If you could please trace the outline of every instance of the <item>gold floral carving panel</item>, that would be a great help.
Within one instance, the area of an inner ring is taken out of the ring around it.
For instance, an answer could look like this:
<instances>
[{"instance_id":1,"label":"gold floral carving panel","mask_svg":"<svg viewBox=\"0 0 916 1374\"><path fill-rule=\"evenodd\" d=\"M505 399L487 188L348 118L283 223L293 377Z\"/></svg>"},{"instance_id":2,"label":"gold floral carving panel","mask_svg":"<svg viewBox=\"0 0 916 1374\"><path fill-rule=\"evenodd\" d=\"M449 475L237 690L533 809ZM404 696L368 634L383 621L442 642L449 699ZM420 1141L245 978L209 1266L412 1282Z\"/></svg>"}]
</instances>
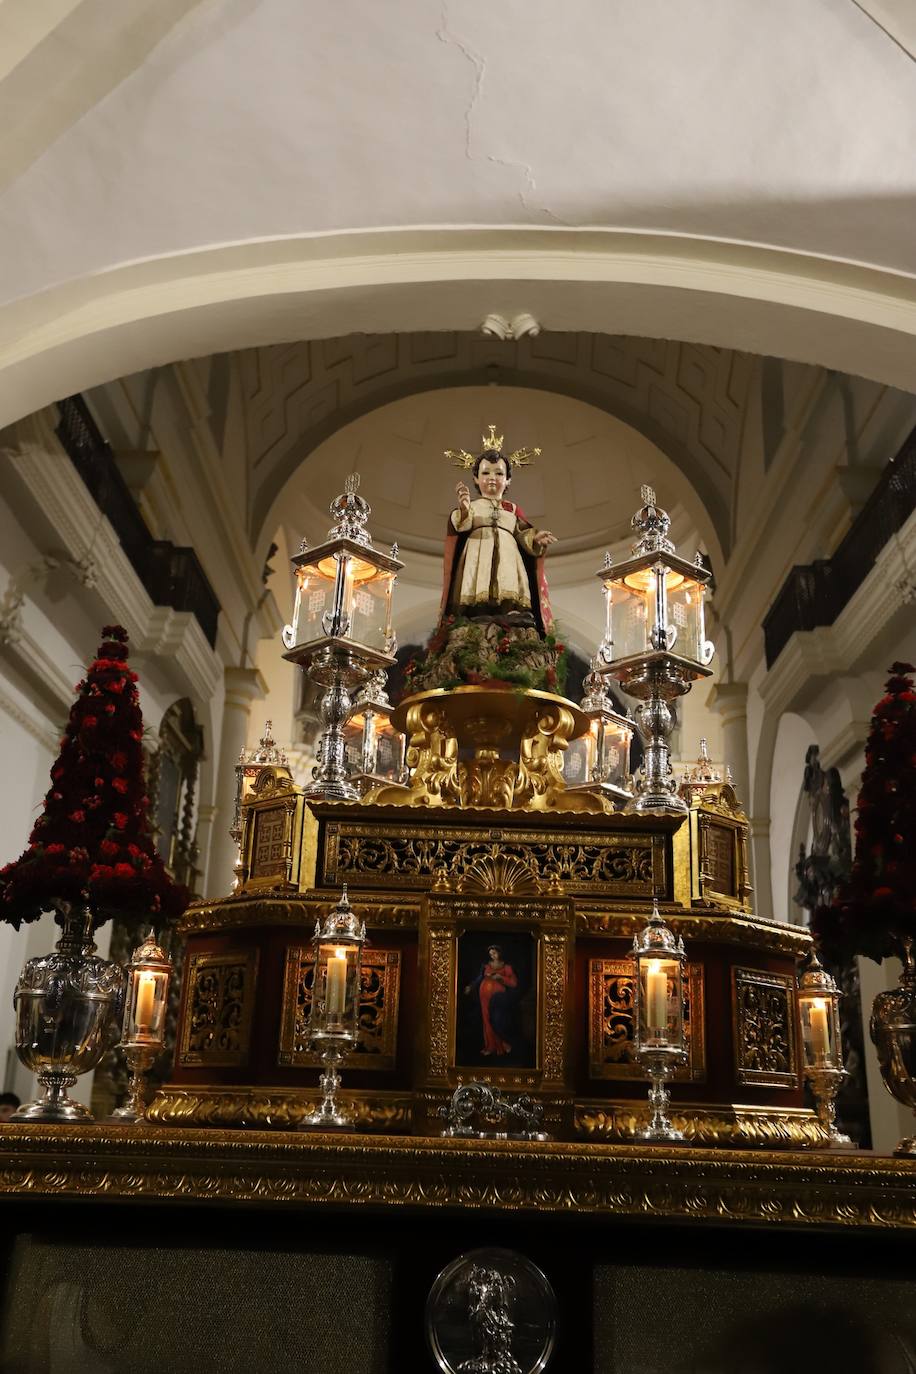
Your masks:
<instances>
[{"instance_id":1,"label":"gold floral carving panel","mask_svg":"<svg viewBox=\"0 0 916 1374\"><path fill-rule=\"evenodd\" d=\"M183 1066L241 1067L248 1062L251 1024L258 964L258 952L253 950L221 953L192 953L187 960L187 997L180 1037L178 1063Z\"/></svg>"},{"instance_id":2,"label":"gold floral carving panel","mask_svg":"<svg viewBox=\"0 0 916 1374\"><path fill-rule=\"evenodd\" d=\"M634 1044L635 1026L634 1009L635 962L631 959L590 959L588 969L589 1045L589 1077L597 1079L624 1079L646 1077L635 1058ZM703 965L690 962L685 969L684 992L684 1022L689 1062L675 1074L679 1080L703 1081L706 1075L704 985Z\"/></svg>"},{"instance_id":3,"label":"gold floral carving panel","mask_svg":"<svg viewBox=\"0 0 916 1374\"><path fill-rule=\"evenodd\" d=\"M649 900L666 892L665 835L635 835L594 832L564 832L562 837L547 835L539 829L472 827L448 827L385 824L385 834L379 834L378 822L329 822L325 836L321 881L330 887L349 880L364 890L376 887L420 890L429 886L434 876L444 870L455 884L484 861L518 859L539 879L561 883L565 892L590 892Z\"/></svg>"},{"instance_id":4,"label":"gold floral carving panel","mask_svg":"<svg viewBox=\"0 0 916 1374\"><path fill-rule=\"evenodd\" d=\"M361 981L358 1016L359 1036L356 1049L347 1059L348 1067L391 1072L395 1067L396 1061L401 959L400 950L363 950L361 962ZM287 948L278 1061L279 1066L318 1066L321 1060L308 1046L307 1024L311 1009L314 968L313 954L310 947L292 946Z\"/></svg>"},{"instance_id":5,"label":"gold floral carving panel","mask_svg":"<svg viewBox=\"0 0 916 1374\"><path fill-rule=\"evenodd\" d=\"M796 1044L795 980L788 974L769 973L747 968L733 968L733 1022L736 1076L739 1084L798 1089L799 1069Z\"/></svg>"}]
</instances>

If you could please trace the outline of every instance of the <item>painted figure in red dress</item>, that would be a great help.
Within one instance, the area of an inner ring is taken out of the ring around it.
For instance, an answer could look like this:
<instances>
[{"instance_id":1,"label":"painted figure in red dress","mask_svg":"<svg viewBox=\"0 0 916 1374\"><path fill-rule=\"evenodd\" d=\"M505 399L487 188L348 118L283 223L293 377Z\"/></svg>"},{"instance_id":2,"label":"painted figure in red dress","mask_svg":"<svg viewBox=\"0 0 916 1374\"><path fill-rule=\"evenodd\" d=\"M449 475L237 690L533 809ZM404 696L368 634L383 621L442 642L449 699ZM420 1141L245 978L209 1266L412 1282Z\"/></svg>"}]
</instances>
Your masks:
<instances>
[{"instance_id":1,"label":"painted figure in red dress","mask_svg":"<svg viewBox=\"0 0 916 1374\"><path fill-rule=\"evenodd\" d=\"M501 948L494 945L488 949L489 961L482 966L480 974L464 990L466 996L478 990L484 1042L481 1055L503 1055L511 1053L512 1044L506 1037L512 1034L513 1015L518 981L512 966L504 961Z\"/></svg>"}]
</instances>

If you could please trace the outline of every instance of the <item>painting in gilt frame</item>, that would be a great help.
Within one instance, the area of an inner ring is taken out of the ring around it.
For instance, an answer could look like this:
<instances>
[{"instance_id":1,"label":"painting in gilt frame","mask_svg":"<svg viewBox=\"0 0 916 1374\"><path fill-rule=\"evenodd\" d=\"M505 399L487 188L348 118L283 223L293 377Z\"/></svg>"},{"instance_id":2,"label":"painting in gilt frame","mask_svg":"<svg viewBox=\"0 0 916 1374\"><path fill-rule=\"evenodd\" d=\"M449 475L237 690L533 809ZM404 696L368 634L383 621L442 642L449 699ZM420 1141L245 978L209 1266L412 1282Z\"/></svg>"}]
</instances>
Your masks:
<instances>
[{"instance_id":1,"label":"painting in gilt frame","mask_svg":"<svg viewBox=\"0 0 916 1374\"><path fill-rule=\"evenodd\" d=\"M472 1078L514 1091L566 1092L569 1078L569 1017L567 992L570 984L574 920L573 906L567 897L478 895L430 893L421 920L421 998L428 1002L429 1014L422 1031L421 1054L426 1088L450 1087Z\"/></svg>"}]
</instances>

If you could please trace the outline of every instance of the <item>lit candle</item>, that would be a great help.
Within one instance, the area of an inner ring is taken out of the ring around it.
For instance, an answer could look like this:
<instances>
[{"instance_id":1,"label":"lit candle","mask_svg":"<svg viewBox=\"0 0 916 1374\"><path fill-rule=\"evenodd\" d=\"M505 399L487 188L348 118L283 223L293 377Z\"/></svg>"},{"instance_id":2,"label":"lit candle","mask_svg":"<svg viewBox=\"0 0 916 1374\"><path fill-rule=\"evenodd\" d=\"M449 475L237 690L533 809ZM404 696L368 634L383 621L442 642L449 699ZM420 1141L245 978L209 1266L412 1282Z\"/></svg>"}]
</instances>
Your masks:
<instances>
[{"instance_id":1,"label":"lit candle","mask_svg":"<svg viewBox=\"0 0 916 1374\"><path fill-rule=\"evenodd\" d=\"M810 1045L813 1058L825 1060L829 1057L829 1051L830 1045L828 1023L828 1008L826 999L811 999L809 1013Z\"/></svg>"},{"instance_id":2,"label":"lit candle","mask_svg":"<svg viewBox=\"0 0 916 1374\"><path fill-rule=\"evenodd\" d=\"M156 976L149 972L140 972L138 981L135 1016L137 1031L142 1034L151 1034L156 998Z\"/></svg>"},{"instance_id":3,"label":"lit candle","mask_svg":"<svg viewBox=\"0 0 916 1374\"><path fill-rule=\"evenodd\" d=\"M326 1000L326 1013L329 1018L333 1016L340 1017L344 1012L346 997L347 963L346 950L342 948L335 948L333 957L328 960L327 969Z\"/></svg>"},{"instance_id":4,"label":"lit candle","mask_svg":"<svg viewBox=\"0 0 916 1374\"><path fill-rule=\"evenodd\" d=\"M648 1029L655 1034L666 1037L668 1024L668 985L667 974L661 965L661 961L654 960L649 963L647 975L647 1013L646 1020Z\"/></svg>"}]
</instances>

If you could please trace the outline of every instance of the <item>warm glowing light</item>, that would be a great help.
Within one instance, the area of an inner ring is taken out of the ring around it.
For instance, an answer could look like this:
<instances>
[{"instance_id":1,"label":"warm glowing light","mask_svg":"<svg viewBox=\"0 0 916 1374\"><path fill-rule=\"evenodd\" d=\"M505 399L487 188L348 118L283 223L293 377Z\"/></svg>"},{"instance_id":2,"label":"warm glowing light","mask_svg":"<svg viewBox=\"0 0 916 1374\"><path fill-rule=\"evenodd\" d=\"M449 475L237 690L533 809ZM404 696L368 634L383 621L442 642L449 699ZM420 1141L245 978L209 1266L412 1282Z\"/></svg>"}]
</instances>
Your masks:
<instances>
[{"instance_id":1,"label":"warm glowing light","mask_svg":"<svg viewBox=\"0 0 916 1374\"><path fill-rule=\"evenodd\" d=\"M654 592L657 579L653 568L647 567L625 575L623 579L624 585L639 592ZM685 580L684 575L669 568L667 569L666 588L670 591L680 586Z\"/></svg>"},{"instance_id":2,"label":"warm glowing light","mask_svg":"<svg viewBox=\"0 0 916 1374\"><path fill-rule=\"evenodd\" d=\"M346 574L348 581L358 584L382 577L387 575L370 562L350 556L347 560ZM321 560L317 565L317 571L328 580L333 582L336 578L337 561L332 555Z\"/></svg>"}]
</instances>

